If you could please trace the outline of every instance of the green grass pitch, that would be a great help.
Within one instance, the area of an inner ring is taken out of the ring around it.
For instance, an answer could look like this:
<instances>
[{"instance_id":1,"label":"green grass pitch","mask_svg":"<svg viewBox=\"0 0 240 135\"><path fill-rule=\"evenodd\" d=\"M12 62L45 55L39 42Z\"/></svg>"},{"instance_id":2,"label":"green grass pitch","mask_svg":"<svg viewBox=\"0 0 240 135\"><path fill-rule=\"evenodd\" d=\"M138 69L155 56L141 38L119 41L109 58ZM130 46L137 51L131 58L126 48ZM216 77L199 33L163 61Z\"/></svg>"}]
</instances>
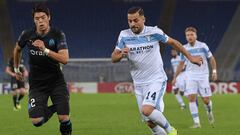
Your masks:
<instances>
[{"instance_id":1,"label":"green grass pitch","mask_svg":"<svg viewBox=\"0 0 240 135\"><path fill-rule=\"evenodd\" d=\"M151 135L151 134L147 127L141 122L136 103L135 96L128 94L71 94L71 118L73 125L73 135ZM170 122L178 131L180 135L240 135L240 95L214 95L213 98L214 112L216 121L215 128L211 128L207 120L207 115L200 100L200 120L203 128L198 129L189 129L188 127L192 125L192 120L188 109L181 111L173 95L166 94L164 98L165 104L165 109L164 113ZM13 111L12 103L12 99L10 95L0 95L0 135L59 135L59 125L56 114L43 127L37 128L33 127L28 119L27 110L27 100L26 96L22 102L22 109L18 112Z\"/></svg>"}]
</instances>

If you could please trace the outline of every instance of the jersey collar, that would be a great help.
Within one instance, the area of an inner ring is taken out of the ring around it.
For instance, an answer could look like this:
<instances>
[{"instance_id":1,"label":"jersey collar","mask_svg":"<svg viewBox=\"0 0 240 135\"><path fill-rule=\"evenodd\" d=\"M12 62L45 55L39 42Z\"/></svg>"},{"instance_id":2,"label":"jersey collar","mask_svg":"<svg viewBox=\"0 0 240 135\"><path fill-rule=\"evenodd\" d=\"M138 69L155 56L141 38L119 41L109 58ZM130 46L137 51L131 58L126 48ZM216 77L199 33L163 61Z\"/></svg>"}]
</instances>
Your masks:
<instances>
[{"instance_id":1,"label":"jersey collar","mask_svg":"<svg viewBox=\"0 0 240 135\"><path fill-rule=\"evenodd\" d=\"M145 33L146 29L146 26L144 24L143 29L139 34L137 34L133 33L131 29L130 28L131 33L135 36L139 36Z\"/></svg>"}]
</instances>

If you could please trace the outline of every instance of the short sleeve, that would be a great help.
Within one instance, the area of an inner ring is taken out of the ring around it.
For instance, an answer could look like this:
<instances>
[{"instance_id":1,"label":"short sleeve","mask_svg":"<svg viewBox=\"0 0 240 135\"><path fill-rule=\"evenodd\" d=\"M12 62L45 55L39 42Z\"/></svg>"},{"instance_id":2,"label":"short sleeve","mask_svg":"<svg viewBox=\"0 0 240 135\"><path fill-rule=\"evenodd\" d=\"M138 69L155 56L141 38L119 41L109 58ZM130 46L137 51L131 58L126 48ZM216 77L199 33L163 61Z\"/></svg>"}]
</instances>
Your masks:
<instances>
[{"instance_id":1,"label":"short sleeve","mask_svg":"<svg viewBox=\"0 0 240 135\"><path fill-rule=\"evenodd\" d=\"M27 35L27 31L25 29L20 35L17 42L20 47L23 48L24 48L27 43L27 37L26 39Z\"/></svg>"},{"instance_id":2,"label":"short sleeve","mask_svg":"<svg viewBox=\"0 0 240 135\"><path fill-rule=\"evenodd\" d=\"M153 27L155 28L155 34L154 35L157 39L159 41L163 43L167 43L167 42L169 38L169 36L164 33L160 28L156 27Z\"/></svg>"},{"instance_id":3,"label":"short sleeve","mask_svg":"<svg viewBox=\"0 0 240 135\"><path fill-rule=\"evenodd\" d=\"M61 31L59 38L59 40L57 44L57 49L59 50L64 49L68 49L68 46L66 41L66 37L64 33L62 32Z\"/></svg>"},{"instance_id":4,"label":"short sleeve","mask_svg":"<svg viewBox=\"0 0 240 135\"><path fill-rule=\"evenodd\" d=\"M206 57L208 58L212 57L212 53L209 48L206 44L204 44L204 48Z\"/></svg>"},{"instance_id":5,"label":"short sleeve","mask_svg":"<svg viewBox=\"0 0 240 135\"><path fill-rule=\"evenodd\" d=\"M123 39L123 32L121 31L119 35L118 40L116 44L116 48L114 49L119 49L120 50L124 48L125 46Z\"/></svg>"},{"instance_id":6,"label":"short sleeve","mask_svg":"<svg viewBox=\"0 0 240 135\"><path fill-rule=\"evenodd\" d=\"M186 57L181 53L180 54L180 60L182 61L186 61Z\"/></svg>"}]
</instances>

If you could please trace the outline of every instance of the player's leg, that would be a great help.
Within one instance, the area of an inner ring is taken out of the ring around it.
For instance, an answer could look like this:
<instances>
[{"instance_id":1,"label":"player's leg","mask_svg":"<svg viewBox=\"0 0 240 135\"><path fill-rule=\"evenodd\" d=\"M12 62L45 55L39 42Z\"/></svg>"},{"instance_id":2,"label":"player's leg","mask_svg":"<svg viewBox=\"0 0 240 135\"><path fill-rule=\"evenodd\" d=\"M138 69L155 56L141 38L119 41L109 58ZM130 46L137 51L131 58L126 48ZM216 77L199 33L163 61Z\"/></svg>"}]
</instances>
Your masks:
<instances>
[{"instance_id":1,"label":"player's leg","mask_svg":"<svg viewBox=\"0 0 240 135\"><path fill-rule=\"evenodd\" d=\"M202 127L200 125L200 121L199 116L197 103L196 102L198 90L198 85L197 81L189 79L186 82L186 89L185 94L188 98L189 102L189 109L193 119L194 123L194 125L190 128L198 128Z\"/></svg>"},{"instance_id":2,"label":"player's leg","mask_svg":"<svg viewBox=\"0 0 240 135\"><path fill-rule=\"evenodd\" d=\"M166 82L155 82L150 85L149 86L149 90L144 92L146 92L143 102L142 107L142 114L144 115L151 121L155 124L163 128L169 135L173 135L177 134L177 133L176 129L172 127L168 121L162 113L164 109L163 96L165 92L166 88Z\"/></svg>"},{"instance_id":3,"label":"player's leg","mask_svg":"<svg viewBox=\"0 0 240 135\"><path fill-rule=\"evenodd\" d=\"M18 100L20 103L20 101L24 96L26 93L25 85L23 81L18 81L17 84L18 82L18 87L20 91L19 94Z\"/></svg>"},{"instance_id":4,"label":"player's leg","mask_svg":"<svg viewBox=\"0 0 240 135\"><path fill-rule=\"evenodd\" d=\"M17 109L21 109L21 107L20 100L24 97L25 93L24 82L16 80L18 81L16 81L17 87L17 94L16 105Z\"/></svg>"},{"instance_id":5,"label":"player's leg","mask_svg":"<svg viewBox=\"0 0 240 135\"><path fill-rule=\"evenodd\" d=\"M71 135L72 131L72 123L71 123L69 115L58 115L59 120L60 124L60 131L62 135Z\"/></svg>"},{"instance_id":6,"label":"player's leg","mask_svg":"<svg viewBox=\"0 0 240 135\"><path fill-rule=\"evenodd\" d=\"M141 113L143 100L144 98L142 91L143 91L144 86L139 86L135 85L134 88L135 86L135 93L138 106L139 110L140 113L143 121L146 122L147 125L150 129L153 135L166 135L166 134L165 130L158 125L155 124L151 121L145 116Z\"/></svg>"},{"instance_id":7,"label":"player's leg","mask_svg":"<svg viewBox=\"0 0 240 135\"><path fill-rule=\"evenodd\" d=\"M173 94L174 92L175 97L181 108L185 106L184 102L183 101L182 96L181 96L178 88L174 88L176 89L173 89Z\"/></svg>"},{"instance_id":8,"label":"player's leg","mask_svg":"<svg viewBox=\"0 0 240 135\"><path fill-rule=\"evenodd\" d=\"M66 87L65 82L64 84L60 84L54 88L55 89L51 92L51 96L50 96L53 103L56 107L56 112L57 112L60 125L60 129L59 129L62 135L71 135L72 133L72 125L69 114L70 113L69 98L69 93Z\"/></svg>"},{"instance_id":9,"label":"player's leg","mask_svg":"<svg viewBox=\"0 0 240 135\"><path fill-rule=\"evenodd\" d=\"M207 112L209 122L213 127L214 122L214 118L212 109L213 107L212 102L210 98L212 95L211 89L210 87L208 78L206 78L206 80L201 81L200 88L200 94L202 98L206 112Z\"/></svg>"},{"instance_id":10,"label":"player's leg","mask_svg":"<svg viewBox=\"0 0 240 135\"><path fill-rule=\"evenodd\" d=\"M29 103L28 107L29 117L31 120L33 125L37 127L39 127L41 126L48 121L56 110L54 105L53 107L53 105L49 107L47 106L48 102L48 100L49 94L45 91L47 90L34 89L30 89L29 94Z\"/></svg>"},{"instance_id":11,"label":"player's leg","mask_svg":"<svg viewBox=\"0 0 240 135\"><path fill-rule=\"evenodd\" d=\"M15 90L12 90L12 98L15 112L16 111L18 110L17 104L18 106L18 94L17 89L13 89Z\"/></svg>"},{"instance_id":12,"label":"player's leg","mask_svg":"<svg viewBox=\"0 0 240 135\"><path fill-rule=\"evenodd\" d=\"M158 125L157 125L151 121L147 121L147 124L150 129L151 129L152 133L152 135L167 135L166 131L161 127Z\"/></svg>"},{"instance_id":13,"label":"player's leg","mask_svg":"<svg viewBox=\"0 0 240 135\"><path fill-rule=\"evenodd\" d=\"M11 83L12 97L14 108L15 111L18 110L17 107L17 99L18 95L17 86L16 79L15 78L11 78Z\"/></svg>"},{"instance_id":14,"label":"player's leg","mask_svg":"<svg viewBox=\"0 0 240 135\"><path fill-rule=\"evenodd\" d=\"M181 74L177 77L176 82L176 86L172 88L174 88L173 91L174 89L174 94L182 110L183 109L185 108L185 104L181 95L180 92L181 88L180 90L181 86L180 88L181 84L182 74Z\"/></svg>"}]
</instances>

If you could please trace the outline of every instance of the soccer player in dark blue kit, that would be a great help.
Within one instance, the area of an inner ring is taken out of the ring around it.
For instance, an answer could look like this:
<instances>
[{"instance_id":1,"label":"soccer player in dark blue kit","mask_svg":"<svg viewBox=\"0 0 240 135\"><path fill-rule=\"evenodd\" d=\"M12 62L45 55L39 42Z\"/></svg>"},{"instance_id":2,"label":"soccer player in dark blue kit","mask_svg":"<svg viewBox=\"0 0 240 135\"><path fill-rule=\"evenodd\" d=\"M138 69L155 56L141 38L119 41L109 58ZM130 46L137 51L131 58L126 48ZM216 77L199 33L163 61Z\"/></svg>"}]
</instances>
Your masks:
<instances>
[{"instance_id":1,"label":"soccer player in dark blue kit","mask_svg":"<svg viewBox=\"0 0 240 135\"><path fill-rule=\"evenodd\" d=\"M13 98L14 110L15 111L17 111L21 109L20 101L24 96L26 92L25 84L24 79L20 81L21 80L16 80L16 75L14 71L14 66L13 57L11 57L8 63L8 65L5 70L7 74L11 76L11 86ZM26 78L28 76L28 72L23 63L23 61L22 59L19 65L19 69L21 73L22 73L24 78Z\"/></svg>"},{"instance_id":2,"label":"soccer player in dark blue kit","mask_svg":"<svg viewBox=\"0 0 240 135\"><path fill-rule=\"evenodd\" d=\"M60 64L67 64L69 57L67 44L65 34L61 31L55 28L50 25L50 21L51 17L49 9L43 4L38 4L33 8L32 13L33 20L35 24L33 28L28 30L24 30L20 36L16 44L14 51L14 70L16 74L16 78L21 81L22 75L19 69L19 64L20 62L22 49L26 46L28 47L29 61L30 70L29 77L29 83L30 87L29 94L29 111L29 116L34 126L39 127L48 121L55 112L57 112L58 117L60 124L60 129L61 135L71 135L72 130L72 126L69 115L70 110L69 103L69 95L61 68ZM52 106L48 106L48 102L49 96L52 102Z\"/></svg>"}]
</instances>

